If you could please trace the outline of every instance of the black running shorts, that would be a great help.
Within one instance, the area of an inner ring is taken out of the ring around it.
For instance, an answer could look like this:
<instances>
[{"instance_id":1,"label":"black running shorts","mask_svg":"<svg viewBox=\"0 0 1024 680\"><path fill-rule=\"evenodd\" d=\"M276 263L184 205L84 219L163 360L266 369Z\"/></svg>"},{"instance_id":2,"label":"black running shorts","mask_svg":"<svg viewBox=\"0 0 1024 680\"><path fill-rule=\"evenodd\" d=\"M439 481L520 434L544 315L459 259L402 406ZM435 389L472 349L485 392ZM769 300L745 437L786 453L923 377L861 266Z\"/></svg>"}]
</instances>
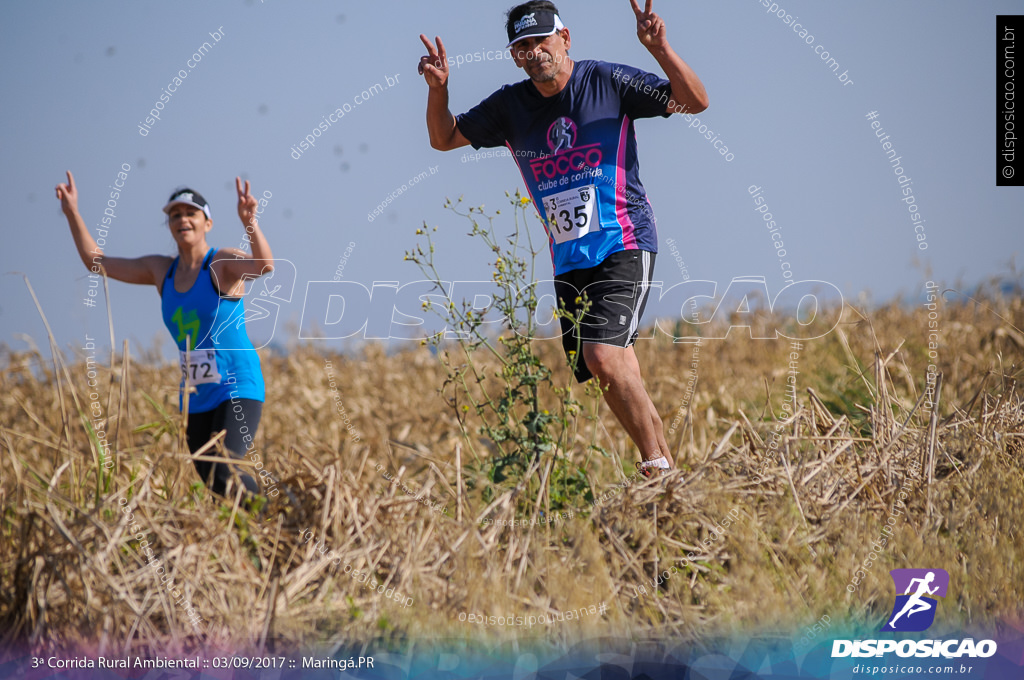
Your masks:
<instances>
[{"instance_id":1,"label":"black running shorts","mask_svg":"<svg viewBox=\"0 0 1024 680\"><path fill-rule=\"evenodd\" d=\"M647 302L655 260L655 253L641 250L627 250L613 253L595 267L573 270L555 276L555 291L559 306L564 308L569 314L576 315L587 300L591 305L577 328L571 320L560 317L563 347L568 357L572 360L570 353L578 353L575 369L575 378L582 383L593 377L584 360L582 353L582 343L597 343L625 347L631 346L638 337L639 324Z\"/></svg>"}]
</instances>

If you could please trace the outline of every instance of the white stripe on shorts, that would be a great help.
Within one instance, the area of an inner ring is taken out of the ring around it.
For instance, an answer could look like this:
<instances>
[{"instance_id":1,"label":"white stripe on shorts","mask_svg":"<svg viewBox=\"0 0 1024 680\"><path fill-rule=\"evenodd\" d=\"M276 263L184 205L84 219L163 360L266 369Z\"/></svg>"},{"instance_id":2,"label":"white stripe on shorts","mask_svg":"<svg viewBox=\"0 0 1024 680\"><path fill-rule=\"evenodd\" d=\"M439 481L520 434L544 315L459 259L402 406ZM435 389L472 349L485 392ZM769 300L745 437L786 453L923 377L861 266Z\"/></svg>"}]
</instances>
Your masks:
<instances>
[{"instance_id":1,"label":"white stripe on shorts","mask_svg":"<svg viewBox=\"0 0 1024 680\"><path fill-rule=\"evenodd\" d=\"M650 288L650 252L641 249L642 279L637 285L642 286L642 290L637 297L637 302L633 312L628 334L628 339L631 339L636 332L640 321L640 316L639 312L648 293Z\"/></svg>"}]
</instances>

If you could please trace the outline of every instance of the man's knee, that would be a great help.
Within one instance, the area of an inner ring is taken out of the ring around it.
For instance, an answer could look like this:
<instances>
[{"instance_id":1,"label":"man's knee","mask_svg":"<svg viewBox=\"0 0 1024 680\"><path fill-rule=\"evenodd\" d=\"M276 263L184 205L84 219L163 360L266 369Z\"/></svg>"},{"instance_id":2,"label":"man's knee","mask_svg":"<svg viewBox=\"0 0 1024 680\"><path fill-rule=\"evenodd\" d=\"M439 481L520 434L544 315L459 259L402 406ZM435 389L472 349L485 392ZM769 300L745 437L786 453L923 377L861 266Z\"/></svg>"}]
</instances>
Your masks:
<instances>
[{"instance_id":1,"label":"man's knee","mask_svg":"<svg viewBox=\"0 0 1024 680\"><path fill-rule=\"evenodd\" d=\"M584 343L583 351L587 366L594 375L605 385L612 384L624 378L623 373L629 370L629 363L625 361L627 349L614 346L595 343Z\"/></svg>"}]
</instances>

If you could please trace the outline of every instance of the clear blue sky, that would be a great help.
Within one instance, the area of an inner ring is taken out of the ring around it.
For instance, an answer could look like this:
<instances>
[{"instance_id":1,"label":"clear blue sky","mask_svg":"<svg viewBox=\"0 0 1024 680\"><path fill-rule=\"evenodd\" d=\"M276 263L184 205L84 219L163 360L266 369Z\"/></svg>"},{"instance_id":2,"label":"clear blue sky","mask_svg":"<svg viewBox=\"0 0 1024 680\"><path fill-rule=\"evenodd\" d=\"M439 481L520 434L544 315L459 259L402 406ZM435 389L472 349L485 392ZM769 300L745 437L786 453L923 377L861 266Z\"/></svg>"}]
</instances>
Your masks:
<instances>
[{"instance_id":1,"label":"clear blue sky","mask_svg":"<svg viewBox=\"0 0 1024 680\"><path fill-rule=\"evenodd\" d=\"M28 274L62 346L107 333L103 310L82 303L89 283L52 190L67 168L76 173L85 223L95 230L122 163L131 167L105 247L109 255L174 254L160 208L173 188L186 184L207 195L213 210L212 246L238 246L243 232L235 212L234 175L250 178L256 194L273 194L260 222L278 257L295 263L296 283L292 302L282 305L282 318L298 322L307 281L331 279L350 242L355 244L343 278L364 283L418 280L418 270L401 259L422 220L439 225L440 262L449 279L488 279L487 255L441 206L447 195L498 209L523 180L509 157L462 163L463 150L443 154L429 148L424 121L426 86L416 73L421 33L443 36L451 56L504 49L503 2L248 2L7 2L0 5L0 158L0 193L6 210L0 254L0 342L24 348L23 333L44 344L44 330L19 273ZM656 213L662 249L655 276L667 286L682 280L665 241L673 238L691 276L727 284L735 276L763 275L773 295L783 284L779 259L747 191L759 185L780 230L795 278L832 281L848 299L867 291L875 301L919 294L925 278L970 284L1002 272L1021 251L1024 189L995 187L995 15L1019 11L1020 3L836 2L794 0L778 3L814 35L812 46L757 1L698 2L656 1L674 47L705 82L712 106L699 117L735 154L729 163L682 117L637 122L642 178ZM573 38L571 56L621 62L656 71L657 65L637 40L628 0L563 0L557 4ZM111 282L116 335L144 348L158 338L170 350L155 289ZM502 84L523 78L508 58L462 64L451 76L451 108L463 112ZM912 182L930 247L921 252L895 177L866 117L875 110ZM296 161L290 152L327 114L348 103L351 109ZM145 137L138 128L179 69L188 72ZM372 223L366 216L393 191L432 166L437 171L398 196ZM820 44L853 82L844 85L813 51ZM355 96L390 77L394 85L357 105ZM187 62L205 40L212 46L190 72ZM282 321L274 340L287 341Z\"/></svg>"}]
</instances>

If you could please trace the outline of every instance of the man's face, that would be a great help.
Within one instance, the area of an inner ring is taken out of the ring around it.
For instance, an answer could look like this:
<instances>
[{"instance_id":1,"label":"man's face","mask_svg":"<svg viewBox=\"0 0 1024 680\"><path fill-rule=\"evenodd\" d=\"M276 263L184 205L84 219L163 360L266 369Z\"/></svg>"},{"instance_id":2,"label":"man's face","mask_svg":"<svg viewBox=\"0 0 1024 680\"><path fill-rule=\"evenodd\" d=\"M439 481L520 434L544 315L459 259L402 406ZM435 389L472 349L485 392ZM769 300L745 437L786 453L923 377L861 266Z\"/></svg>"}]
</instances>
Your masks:
<instances>
[{"instance_id":1,"label":"man's face","mask_svg":"<svg viewBox=\"0 0 1024 680\"><path fill-rule=\"evenodd\" d=\"M568 29L563 29L549 36L526 38L517 42L510 47L513 59L517 66L523 69L534 82L548 82L554 80L569 64L568 51L571 42Z\"/></svg>"}]
</instances>

